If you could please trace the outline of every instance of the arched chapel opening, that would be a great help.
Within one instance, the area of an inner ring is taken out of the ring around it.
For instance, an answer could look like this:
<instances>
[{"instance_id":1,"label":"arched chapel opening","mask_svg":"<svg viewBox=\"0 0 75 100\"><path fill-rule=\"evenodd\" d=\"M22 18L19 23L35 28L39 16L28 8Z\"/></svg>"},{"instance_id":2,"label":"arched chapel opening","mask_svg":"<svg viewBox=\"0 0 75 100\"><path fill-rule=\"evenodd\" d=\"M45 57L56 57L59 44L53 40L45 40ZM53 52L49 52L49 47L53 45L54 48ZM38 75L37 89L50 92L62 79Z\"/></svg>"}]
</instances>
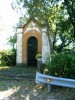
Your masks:
<instances>
[{"instance_id":1,"label":"arched chapel opening","mask_svg":"<svg viewBox=\"0 0 75 100\"><path fill-rule=\"evenodd\" d=\"M28 37L27 46L27 65L30 66L37 66L37 61L35 57L38 52L38 41L36 37L32 36L29 38Z\"/></svg>"},{"instance_id":2,"label":"arched chapel opening","mask_svg":"<svg viewBox=\"0 0 75 100\"><path fill-rule=\"evenodd\" d=\"M41 32L40 32L36 30L28 30L30 31L26 31L23 35L22 40L22 63L27 65L28 66L36 66L37 64L37 62L35 58L36 54L40 52L41 54L42 52L42 37Z\"/></svg>"}]
</instances>

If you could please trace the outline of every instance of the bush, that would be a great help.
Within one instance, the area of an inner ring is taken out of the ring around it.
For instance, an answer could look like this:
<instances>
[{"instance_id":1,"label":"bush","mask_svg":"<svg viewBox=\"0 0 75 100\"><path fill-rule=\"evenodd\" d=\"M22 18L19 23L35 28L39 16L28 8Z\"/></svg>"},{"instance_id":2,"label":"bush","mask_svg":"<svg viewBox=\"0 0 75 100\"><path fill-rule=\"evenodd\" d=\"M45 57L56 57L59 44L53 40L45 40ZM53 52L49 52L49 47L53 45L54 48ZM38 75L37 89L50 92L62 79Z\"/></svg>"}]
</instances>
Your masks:
<instances>
[{"instance_id":1,"label":"bush","mask_svg":"<svg viewBox=\"0 0 75 100\"><path fill-rule=\"evenodd\" d=\"M9 51L0 51L0 66L14 66L16 63L16 51L11 51L13 50Z\"/></svg>"},{"instance_id":2,"label":"bush","mask_svg":"<svg viewBox=\"0 0 75 100\"><path fill-rule=\"evenodd\" d=\"M41 53L36 54L36 57L35 58L37 59L42 57Z\"/></svg>"},{"instance_id":3,"label":"bush","mask_svg":"<svg viewBox=\"0 0 75 100\"><path fill-rule=\"evenodd\" d=\"M49 66L49 71L50 75L59 77L70 78L75 78L75 52L66 52L68 53L64 52L66 53L62 52L64 53L59 53L53 56L50 64L48 64Z\"/></svg>"}]
</instances>

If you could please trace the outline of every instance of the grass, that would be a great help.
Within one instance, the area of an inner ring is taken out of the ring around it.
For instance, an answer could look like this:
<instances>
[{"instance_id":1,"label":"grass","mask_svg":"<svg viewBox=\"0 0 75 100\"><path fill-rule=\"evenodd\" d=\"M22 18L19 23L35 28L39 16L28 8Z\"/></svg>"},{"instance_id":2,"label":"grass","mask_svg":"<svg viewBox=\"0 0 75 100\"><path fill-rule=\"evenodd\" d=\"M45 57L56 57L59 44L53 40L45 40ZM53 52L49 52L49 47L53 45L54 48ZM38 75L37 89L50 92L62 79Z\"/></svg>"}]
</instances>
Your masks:
<instances>
[{"instance_id":1,"label":"grass","mask_svg":"<svg viewBox=\"0 0 75 100\"><path fill-rule=\"evenodd\" d=\"M69 88L60 87L56 86L52 86L51 91L52 92L48 92L47 90L47 86L39 85L35 83L35 79L36 68L29 68L23 67L7 66L2 66L1 68L0 66L0 100L75 100L75 89ZM21 79L19 78L18 80L14 80L14 79L10 77L10 78L5 77L8 76L22 76L22 77L24 76L25 78ZM29 79L27 76L27 79L25 76L27 75L29 75ZM30 76L33 76L34 78L30 78ZM1 77L4 76L3 80Z\"/></svg>"},{"instance_id":2,"label":"grass","mask_svg":"<svg viewBox=\"0 0 75 100\"><path fill-rule=\"evenodd\" d=\"M51 92L47 92L47 88L46 86L38 85L36 84L34 79L30 79L28 78L27 80L27 78L23 80L1 80L0 78L0 100L75 100L75 89L67 88L52 86Z\"/></svg>"},{"instance_id":3,"label":"grass","mask_svg":"<svg viewBox=\"0 0 75 100\"><path fill-rule=\"evenodd\" d=\"M23 67L9 66L1 66L0 69L0 76L15 76L13 77L21 76L19 77L23 76L22 77L28 76L31 77L35 77L36 69L37 68L31 68Z\"/></svg>"}]
</instances>

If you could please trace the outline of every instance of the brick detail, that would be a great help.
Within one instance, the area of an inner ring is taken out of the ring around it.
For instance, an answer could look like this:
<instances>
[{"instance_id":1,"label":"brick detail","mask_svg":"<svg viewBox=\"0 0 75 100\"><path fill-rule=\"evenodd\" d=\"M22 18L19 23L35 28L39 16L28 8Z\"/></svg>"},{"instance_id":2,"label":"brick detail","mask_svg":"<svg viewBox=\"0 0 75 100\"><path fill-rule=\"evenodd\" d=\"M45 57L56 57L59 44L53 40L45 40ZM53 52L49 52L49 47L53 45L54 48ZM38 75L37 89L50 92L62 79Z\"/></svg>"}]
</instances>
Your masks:
<instances>
[{"instance_id":1,"label":"brick detail","mask_svg":"<svg viewBox=\"0 0 75 100\"><path fill-rule=\"evenodd\" d=\"M22 37L22 62L23 64L27 64L27 49L28 39L33 36L37 38L38 42L38 52L40 52L41 54L42 50L42 36L41 32L39 32L35 30L31 30L26 32L25 32Z\"/></svg>"}]
</instances>

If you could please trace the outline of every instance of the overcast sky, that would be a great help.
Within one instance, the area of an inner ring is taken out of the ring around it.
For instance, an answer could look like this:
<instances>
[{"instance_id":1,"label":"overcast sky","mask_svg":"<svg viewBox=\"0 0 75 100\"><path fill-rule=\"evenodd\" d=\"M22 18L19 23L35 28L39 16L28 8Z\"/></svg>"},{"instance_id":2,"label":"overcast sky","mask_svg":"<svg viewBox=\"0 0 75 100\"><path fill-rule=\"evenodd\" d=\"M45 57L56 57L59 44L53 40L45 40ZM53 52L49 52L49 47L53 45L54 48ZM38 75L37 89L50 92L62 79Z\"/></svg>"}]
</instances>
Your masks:
<instances>
[{"instance_id":1,"label":"overcast sky","mask_svg":"<svg viewBox=\"0 0 75 100\"><path fill-rule=\"evenodd\" d=\"M18 21L19 15L12 9L11 4L13 0L0 0L0 50L3 49L7 49L11 47L8 45L7 44L7 38L10 38L8 37L14 34L13 31L12 26L14 26L17 22L18 24Z\"/></svg>"}]
</instances>

